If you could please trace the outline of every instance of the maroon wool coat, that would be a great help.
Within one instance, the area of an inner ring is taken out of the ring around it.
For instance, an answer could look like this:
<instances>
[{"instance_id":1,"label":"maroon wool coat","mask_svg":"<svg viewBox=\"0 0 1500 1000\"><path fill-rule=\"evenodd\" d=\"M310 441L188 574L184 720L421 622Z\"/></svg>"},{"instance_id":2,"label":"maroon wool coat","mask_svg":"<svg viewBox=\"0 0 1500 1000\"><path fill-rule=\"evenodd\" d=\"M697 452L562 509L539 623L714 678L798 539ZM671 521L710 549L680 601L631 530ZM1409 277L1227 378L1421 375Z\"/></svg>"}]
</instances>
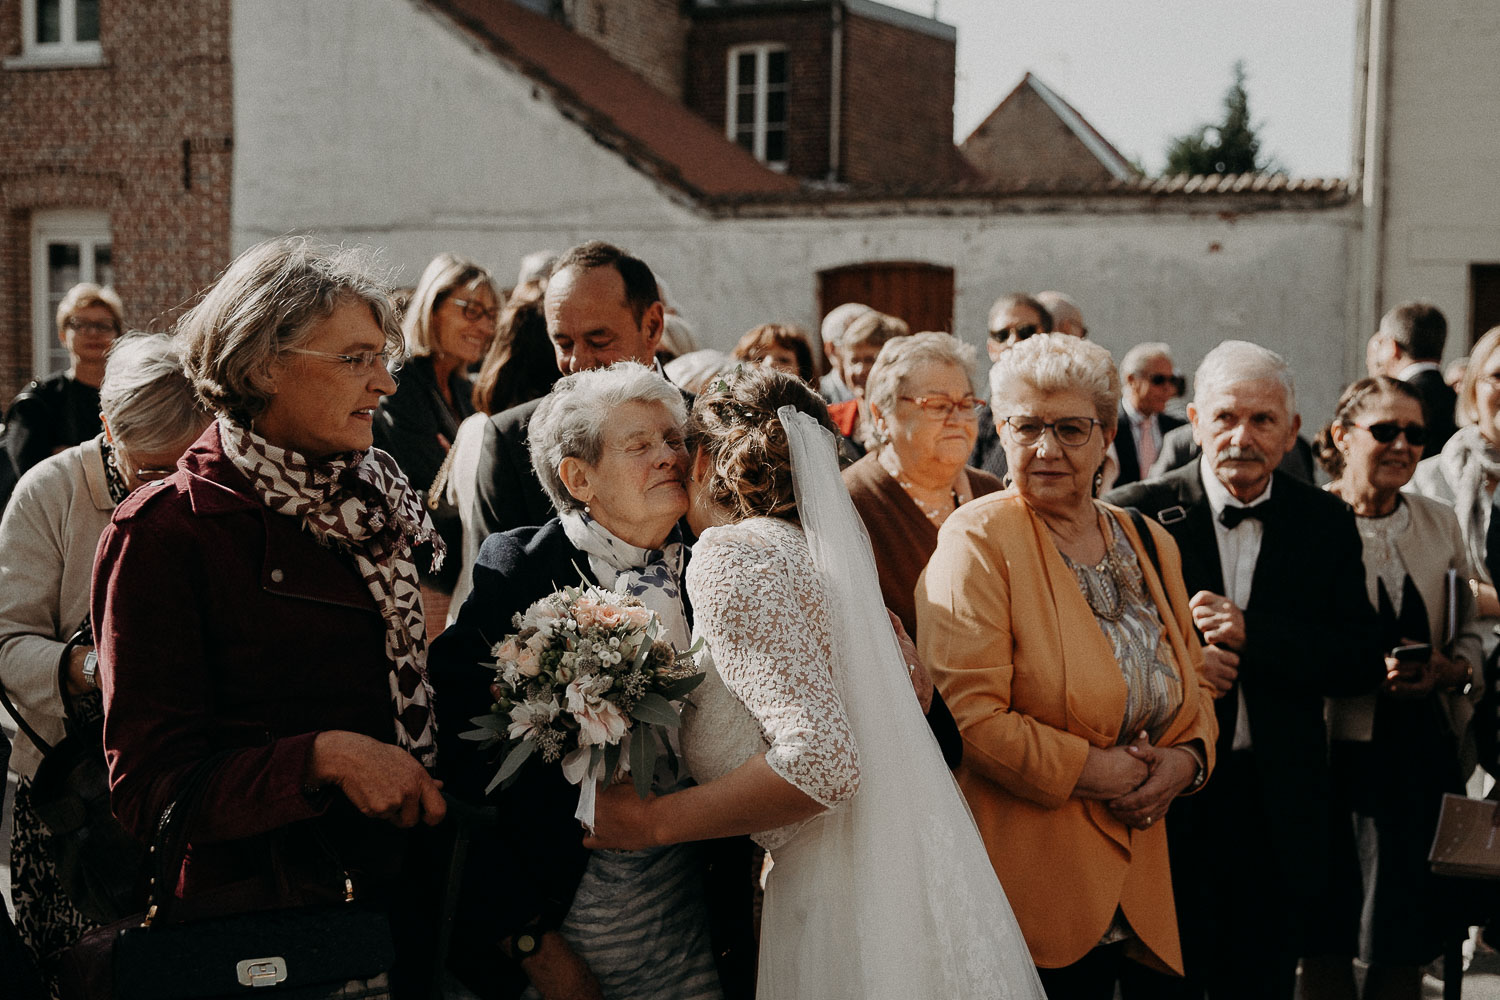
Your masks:
<instances>
[{"instance_id":1,"label":"maroon wool coat","mask_svg":"<svg viewBox=\"0 0 1500 1000\"><path fill-rule=\"evenodd\" d=\"M188 891L251 877L268 870L267 833L281 828L281 855L293 863L336 852L340 866L370 876L366 886L375 890L397 871L404 834L388 824L361 817L339 793L304 794L304 780L314 738L320 730L349 730L391 744L394 734L382 619L351 558L319 545L297 519L272 512L251 496L249 483L222 452L217 426L211 424L168 479L142 487L119 505L97 551L92 600L105 708L104 738L114 814L140 839L150 842L160 813L198 762L220 751L233 751L220 765L190 830L191 851L181 887Z\"/></svg>"}]
</instances>

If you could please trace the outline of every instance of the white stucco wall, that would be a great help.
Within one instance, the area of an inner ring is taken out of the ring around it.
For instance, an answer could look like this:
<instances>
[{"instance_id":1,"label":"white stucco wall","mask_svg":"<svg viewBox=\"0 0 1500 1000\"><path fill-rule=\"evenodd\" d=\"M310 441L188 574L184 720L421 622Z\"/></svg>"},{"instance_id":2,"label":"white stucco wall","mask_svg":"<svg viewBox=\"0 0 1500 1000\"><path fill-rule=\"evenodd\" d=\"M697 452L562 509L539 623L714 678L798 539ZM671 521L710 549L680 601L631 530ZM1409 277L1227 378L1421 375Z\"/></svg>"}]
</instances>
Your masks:
<instances>
[{"instance_id":1,"label":"white stucco wall","mask_svg":"<svg viewBox=\"0 0 1500 1000\"><path fill-rule=\"evenodd\" d=\"M990 301L1007 291L1060 288L1080 302L1094 337L1117 354L1143 340L1168 340L1186 372L1219 340L1252 339L1285 353L1297 373L1303 409L1309 424L1327 415L1343 383L1360 372L1364 349L1350 337L1347 286L1358 218L1353 208L1220 215L1215 209L1091 212L1080 206L1040 213L894 214L864 218L713 219L690 208L590 138L525 79L412 0L237 0L233 9L236 130L233 230L236 249L291 230L383 245L408 282L442 249L467 253L508 277L524 253L600 237L630 247L662 275L706 346L728 347L748 328L771 319L817 324L817 272L840 265L881 260L916 260L955 268L957 333L979 345Z\"/></svg>"},{"instance_id":2,"label":"white stucco wall","mask_svg":"<svg viewBox=\"0 0 1500 1000\"><path fill-rule=\"evenodd\" d=\"M1469 264L1500 262L1500 68L1500 10L1492 3L1476 3L1471 0L1402 0L1392 4L1390 96L1387 119L1387 180L1380 310L1413 298L1437 303L1450 321L1449 358L1465 353L1470 327Z\"/></svg>"}]
</instances>

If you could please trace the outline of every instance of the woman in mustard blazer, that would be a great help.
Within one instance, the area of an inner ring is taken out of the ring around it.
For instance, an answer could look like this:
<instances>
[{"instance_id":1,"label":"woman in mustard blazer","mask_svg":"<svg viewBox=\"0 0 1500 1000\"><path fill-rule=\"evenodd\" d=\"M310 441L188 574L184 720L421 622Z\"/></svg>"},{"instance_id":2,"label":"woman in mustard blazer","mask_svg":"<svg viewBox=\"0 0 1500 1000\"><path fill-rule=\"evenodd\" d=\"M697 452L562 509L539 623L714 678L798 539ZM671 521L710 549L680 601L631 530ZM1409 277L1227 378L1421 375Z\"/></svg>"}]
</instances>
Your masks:
<instances>
[{"instance_id":1,"label":"woman in mustard blazer","mask_svg":"<svg viewBox=\"0 0 1500 1000\"><path fill-rule=\"evenodd\" d=\"M1107 350L1066 335L1038 335L1009 350L995 366L995 418L1015 485L962 507L943 524L935 553L915 590L921 655L958 721L966 745L958 777L1050 996L1109 999L1140 964L1182 972L1163 820L1174 797L1200 787L1211 769L1216 724L1175 544L1163 529L1151 524L1149 546L1126 511L1094 500L1095 478L1114 435L1121 385Z\"/></svg>"}]
</instances>

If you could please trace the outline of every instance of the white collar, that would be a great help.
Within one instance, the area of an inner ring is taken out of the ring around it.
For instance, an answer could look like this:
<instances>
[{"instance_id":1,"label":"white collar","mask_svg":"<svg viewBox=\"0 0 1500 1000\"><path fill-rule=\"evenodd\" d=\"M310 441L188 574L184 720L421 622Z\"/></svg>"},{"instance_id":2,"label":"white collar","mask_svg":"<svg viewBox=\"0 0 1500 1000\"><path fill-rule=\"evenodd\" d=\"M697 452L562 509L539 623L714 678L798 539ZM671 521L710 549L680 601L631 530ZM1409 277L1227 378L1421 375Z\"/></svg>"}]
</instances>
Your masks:
<instances>
[{"instance_id":1,"label":"white collar","mask_svg":"<svg viewBox=\"0 0 1500 1000\"><path fill-rule=\"evenodd\" d=\"M1225 507L1253 507L1270 500L1274 479L1268 480L1265 490L1254 500L1249 503L1244 503L1232 495L1210 470L1206 458L1200 459L1200 476L1206 495L1216 519Z\"/></svg>"},{"instance_id":2,"label":"white collar","mask_svg":"<svg viewBox=\"0 0 1500 1000\"><path fill-rule=\"evenodd\" d=\"M1401 370L1397 377L1401 381L1408 381L1416 375L1426 371L1441 371L1440 364L1430 361L1412 362Z\"/></svg>"}]
</instances>

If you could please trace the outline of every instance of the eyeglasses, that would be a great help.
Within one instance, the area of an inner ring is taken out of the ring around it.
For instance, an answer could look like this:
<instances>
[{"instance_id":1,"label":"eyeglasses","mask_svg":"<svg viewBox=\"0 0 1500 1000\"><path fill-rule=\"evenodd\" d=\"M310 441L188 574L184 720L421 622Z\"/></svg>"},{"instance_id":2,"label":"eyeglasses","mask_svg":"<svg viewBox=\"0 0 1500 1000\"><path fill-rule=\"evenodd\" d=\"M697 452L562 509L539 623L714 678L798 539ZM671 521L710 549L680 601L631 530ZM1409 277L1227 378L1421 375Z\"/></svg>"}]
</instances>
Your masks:
<instances>
[{"instance_id":1,"label":"eyeglasses","mask_svg":"<svg viewBox=\"0 0 1500 1000\"><path fill-rule=\"evenodd\" d=\"M1095 425L1101 425L1098 419L1079 417L1066 417L1052 422L1044 421L1038 417L1021 415L1002 418L1017 441L1024 446L1034 445L1040 441L1045 431L1051 429L1057 441L1065 447L1080 447L1090 440Z\"/></svg>"},{"instance_id":2,"label":"eyeglasses","mask_svg":"<svg viewBox=\"0 0 1500 1000\"><path fill-rule=\"evenodd\" d=\"M1382 445L1392 443L1398 435L1404 434L1410 447L1422 447L1426 441L1426 430L1425 425L1410 423L1404 425L1393 421L1388 421L1367 425L1353 424L1369 433L1374 440Z\"/></svg>"},{"instance_id":3,"label":"eyeglasses","mask_svg":"<svg viewBox=\"0 0 1500 1000\"><path fill-rule=\"evenodd\" d=\"M491 321L497 321L499 313L499 308L488 308L476 300L469 300L454 298L449 300L461 308L463 316L472 323L487 319Z\"/></svg>"},{"instance_id":4,"label":"eyeglasses","mask_svg":"<svg viewBox=\"0 0 1500 1000\"><path fill-rule=\"evenodd\" d=\"M1177 377L1175 374L1150 373L1152 374L1138 374L1129 376L1129 378L1137 378L1146 381L1153 387L1160 387L1170 384L1175 384Z\"/></svg>"},{"instance_id":5,"label":"eyeglasses","mask_svg":"<svg viewBox=\"0 0 1500 1000\"><path fill-rule=\"evenodd\" d=\"M74 318L69 318L64 325L68 330L76 332L87 333L99 335L111 335L117 332L116 324L81 320Z\"/></svg>"},{"instance_id":6,"label":"eyeglasses","mask_svg":"<svg viewBox=\"0 0 1500 1000\"><path fill-rule=\"evenodd\" d=\"M1037 324L1030 323L1026 324L1016 324L989 331L990 339L1001 342L1012 343L1019 343L1041 332L1041 327Z\"/></svg>"},{"instance_id":7,"label":"eyeglasses","mask_svg":"<svg viewBox=\"0 0 1500 1000\"><path fill-rule=\"evenodd\" d=\"M946 420L956 412L961 417L976 417L978 409L985 405L983 401L971 395L957 399L947 396L925 396L921 397L899 396L899 400L912 403L921 409L926 416L939 420Z\"/></svg>"},{"instance_id":8,"label":"eyeglasses","mask_svg":"<svg viewBox=\"0 0 1500 1000\"><path fill-rule=\"evenodd\" d=\"M145 483L158 481L172 475L177 471L175 467L148 467L135 469L135 476L140 482Z\"/></svg>"},{"instance_id":9,"label":"eyeglasses","mask_svg":"<svg viewBox=\"0 0 1500 1000\"><path fill-rule=\"evenodd\" d=\"M363 351L356 354L343 354L296 348L287 348L285 352L321 358L338 362L350 373L364 376L373 374L377 367L385 367L393 376L400 368L400 362L390 364L392 355L388 348L378 351Z\"/></svg>"}]
</instances>

